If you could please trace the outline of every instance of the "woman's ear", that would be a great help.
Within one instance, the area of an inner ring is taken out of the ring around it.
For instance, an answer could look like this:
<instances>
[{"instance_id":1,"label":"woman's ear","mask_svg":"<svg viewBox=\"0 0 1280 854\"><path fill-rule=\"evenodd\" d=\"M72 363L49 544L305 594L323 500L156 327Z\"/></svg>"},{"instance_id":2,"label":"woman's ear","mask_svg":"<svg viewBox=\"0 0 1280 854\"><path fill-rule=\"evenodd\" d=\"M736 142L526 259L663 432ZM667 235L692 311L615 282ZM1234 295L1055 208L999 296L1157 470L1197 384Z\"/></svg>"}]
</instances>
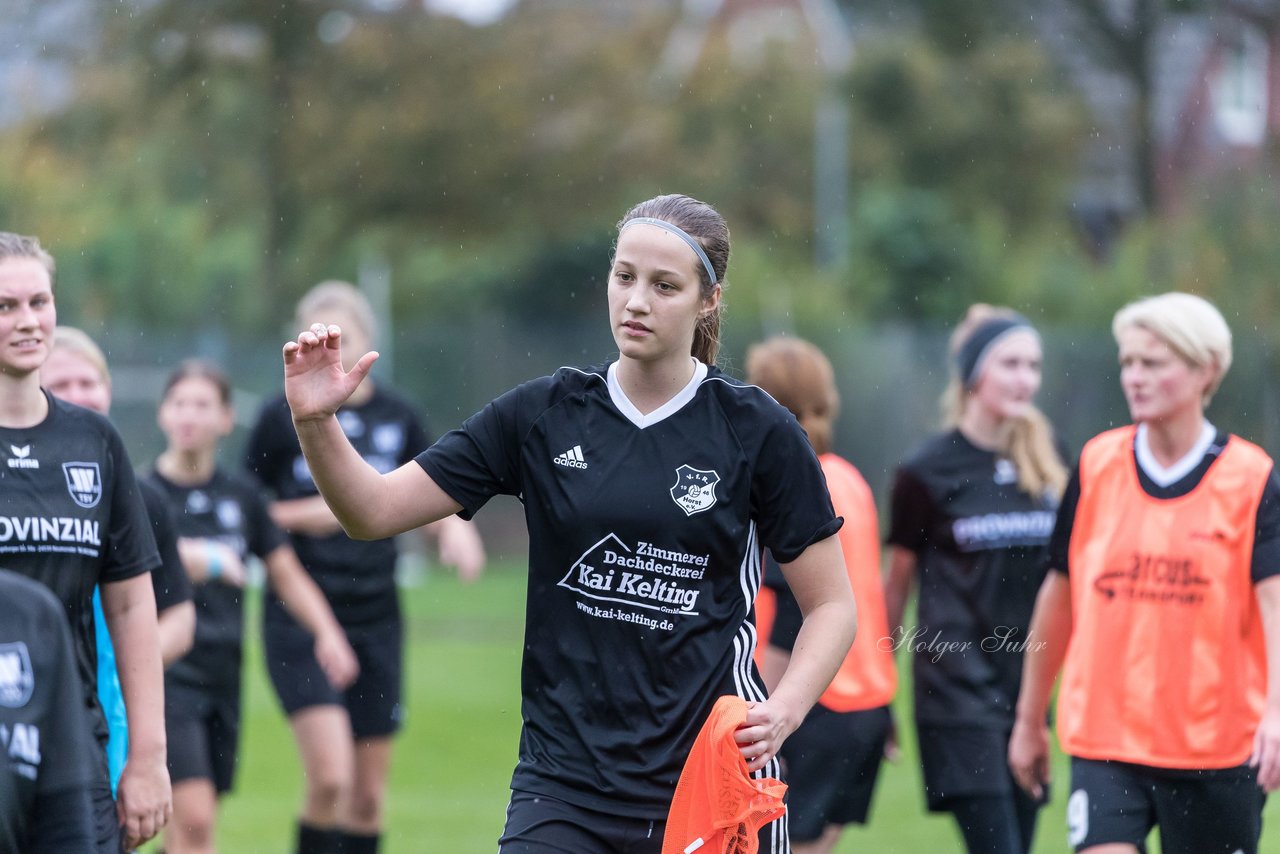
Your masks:
<instances>
[{"instance_id":1,"label":"woman's ear","mask_svg":"<svg viewBox=\"0 0 1280 854\"><path fill-rule=\"evenodd\" d=\"M722 291L722 287L718 282L714 287L710 296L703 300L703 306L700 313L702 316L706 316L714 312L720 305Z\"/></svg>"}]
</instances>

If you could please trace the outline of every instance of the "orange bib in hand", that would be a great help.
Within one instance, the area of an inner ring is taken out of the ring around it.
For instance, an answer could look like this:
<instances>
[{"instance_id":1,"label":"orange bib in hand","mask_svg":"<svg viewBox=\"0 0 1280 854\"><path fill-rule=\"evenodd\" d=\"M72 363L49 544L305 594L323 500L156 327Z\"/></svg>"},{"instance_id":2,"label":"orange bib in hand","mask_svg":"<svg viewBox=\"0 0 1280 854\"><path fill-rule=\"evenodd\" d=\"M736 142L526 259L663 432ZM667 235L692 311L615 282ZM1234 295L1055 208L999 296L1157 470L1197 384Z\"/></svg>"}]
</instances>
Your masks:
<instances>
[{"instance_id":1,"label":"orange bib in hand","mask_svg":"<svg viewBox=\"0 0 1280 854\"><path fill-rule=\"evenodd\" d=\"M744 724L747 711L747 702L738 696L724 696L718 699L695 741L681 773L667 819L662 854L757 854L759 847L759 829L785 814L784 796L787 786L775 778L752 778L734 737L734 732Z\"/></svg>"}]
</instances>

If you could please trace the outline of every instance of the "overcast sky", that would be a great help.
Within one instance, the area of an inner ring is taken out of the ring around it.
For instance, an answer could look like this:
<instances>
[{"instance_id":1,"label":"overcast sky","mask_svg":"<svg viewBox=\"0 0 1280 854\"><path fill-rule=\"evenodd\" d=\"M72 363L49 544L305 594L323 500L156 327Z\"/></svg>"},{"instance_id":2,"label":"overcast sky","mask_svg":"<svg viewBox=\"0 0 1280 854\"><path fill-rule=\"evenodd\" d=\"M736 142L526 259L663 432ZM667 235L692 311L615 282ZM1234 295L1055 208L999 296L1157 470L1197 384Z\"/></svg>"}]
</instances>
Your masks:
<instances>
[{"instance_id":1,"label":"overcast sky","mask_svg":"<svg viewBox=\"0 0 1280 854\"><path fill-rule=\"evenodd\" d=\"M475 25L489 24L498 19L514 4L515 0L424 0L426 6L433 10L454 15Z\"/></svg>"}]
</instances>

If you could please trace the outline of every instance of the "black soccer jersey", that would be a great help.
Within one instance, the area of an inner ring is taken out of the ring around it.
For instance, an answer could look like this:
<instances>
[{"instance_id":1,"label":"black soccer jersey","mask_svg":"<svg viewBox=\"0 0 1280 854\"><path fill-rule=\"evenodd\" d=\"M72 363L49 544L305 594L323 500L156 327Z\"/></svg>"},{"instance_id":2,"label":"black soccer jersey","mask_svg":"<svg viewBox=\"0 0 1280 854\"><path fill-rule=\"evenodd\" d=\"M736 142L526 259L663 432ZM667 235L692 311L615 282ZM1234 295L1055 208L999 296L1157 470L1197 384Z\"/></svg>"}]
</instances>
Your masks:
<instances>
[{"instance_id":1,"label":"black soccer jersey","mask_svg":"<svg viewBox=\"0 0 1280 854\"><path fill-rule=\"evenodd\" d=\"M96 733L105 741L106 728L97 699L96 679L97 657L91 593L97 584L125 580L152 570L159 562L149 521L137 489L135 476L122 442L114 427L101 415L45 395L51 406L46 420L30 428L0 428L0 565L44 583L64 605L75 643L77 664Z\"/></svg>"},{"instance_id":2,"label":"black soccer jersey","mask_svg":"<svg viewBox=\"0 0 1280 854\"><path fill-rule=\"evenodd\" d=\"M52 594L40 584L8 571L0 571L0 761L0 852L50 850L31 838L33 817L39 813L39 804L61 794L78 792L82 813L88 813L93 751L71 641L62 608ZM66 821L83 821L85 816L67 815Z\"/></svg>"},{"instance_id":3,"label":"black soccer jersey","mask_svg":"<svg viewBox=\"0 0 1280 854\"><path fill-rule=\"evenodd\" d=\"M1280 480L1273 469L1266 482L1257 512L1250 578L1256 583L1280 573ZM1066 488L1051 539L1046 560L1047 568L1065 574L1069 572L1070 541L1080 496L1080 476L1077 464ZM1139 483L1147 494L1156 499L1174 499L1188 494L1196 488L1230 441L1230 434L1219 431L1196 466L1183 477L1166 486L1157 485L1140 464L1136 465Z\"/></svg>"},{"instance_id":4,"label":"black soccer jersey","mask_svg":"<svg viewBox=\"0 0 1280 854\"><path fill-rule=\"evenodd\" d=\"M529 585L522 683L523 730L512 789L550 796L600 811L645 818L665 817L682 764L716 698L729 693L760 701L766 694L751 662L756 632L749 618L759 583L762 546L786 563L839 529L817 459L793 416L763 392L700 365L693 382L670 402L646 417L635 410L605 368L565 369L507 392L417 458L427 474L462 506L468 519L494 494L516 495L523 501L529 534Z\"/></svg>"},{"instance_id":5,"label":"black soccer jersey","mask_svg":"<svg viewBox=\"0 0 1280 854\"><path fill-rule=\"evenodd\" d=\"M161 563L152 573L152 581L157 613L193 599L192 586L177 549L177 533L173 517L164 495L155 485L144 479L137 483L151 524Z\"/></svg>"},{"instance_id":6,"label":"black soccer jersey","mask_svg":"<svg viewBox=\"0 0 1280 854\"><path fill-rule=\"evenodd\" d=\"M265 501L257 485L246 476L216 468L209 482L192 486L175 484L153 470L147 478L162 491L174 515L178 536L186 538L207 538L227 544L246 562L250 554L264 557L287 541L269 517ZM166 678L199 688L225 688L239 685L243 626L243 590L215 579L193 585L197 617L195 639L191 651L168 669Z\"/></svg>"},{"instance_id":7,"label":"black soccer jersey","mask_svg":"<svg viewBox=\"0 0 1280 854\"><path fill-rule=\"evenodd\" d=\"M920 723L1010 729L1020 681L1022 657L1035 598L1044 576L1043 562L1058 500L1052 496L1030 497L1018 487L1016 468L1010 461L971 444L958 429L929 440L899 468L893 490L889 542L917 555L918 598L916 627L905 627L894 643L913 652L915 713Z\"/></svg>"},{"instance_id":8,"label":"black soccer jersey","mask_svg":"<svg viewBox=\"0 0 1280 854\"><path fill-rule=\"evenodd\" d=\"M301 561L326 595L339 621L346 627L396 618L398 611L395 586L396 546L393 538L369 542L352 540L340 531L325 538L292 533L290 539ZM377 470L386 473L406 463L431 443L415 409L401 397L375 384L373 395L363 405L342 407L336 417L357 453ZM287 500L318 495L301 450L286 400L282 395L264 405L247 444L246 465L276 499ZM279 609L268 609L267 614L280 613Z\"/></svg>"}]
</instances>

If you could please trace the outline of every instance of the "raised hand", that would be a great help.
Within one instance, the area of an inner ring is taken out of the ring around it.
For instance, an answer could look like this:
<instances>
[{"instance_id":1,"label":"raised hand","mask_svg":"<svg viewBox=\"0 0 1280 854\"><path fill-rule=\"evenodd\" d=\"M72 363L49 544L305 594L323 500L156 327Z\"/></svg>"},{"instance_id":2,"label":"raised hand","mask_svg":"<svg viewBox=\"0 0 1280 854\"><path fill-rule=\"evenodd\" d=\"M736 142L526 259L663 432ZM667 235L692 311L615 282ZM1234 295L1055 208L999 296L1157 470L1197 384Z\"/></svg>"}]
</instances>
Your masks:
<instances>
[{"instance_id":1,"label":"raised hand","mask_svg":"<svg viewBox=\"0 0 1280 854\"><path fill-rule=\"evenodd\" d=\"M286 398L295 421L320 420L333 415L355 390L367 375L378 355L375 351L364 354L349 372L344 369L341 354L341 330L337 325L316 323L299 334L298 338L285 344L283 350Z\"/></svg>"}]
</instances>

